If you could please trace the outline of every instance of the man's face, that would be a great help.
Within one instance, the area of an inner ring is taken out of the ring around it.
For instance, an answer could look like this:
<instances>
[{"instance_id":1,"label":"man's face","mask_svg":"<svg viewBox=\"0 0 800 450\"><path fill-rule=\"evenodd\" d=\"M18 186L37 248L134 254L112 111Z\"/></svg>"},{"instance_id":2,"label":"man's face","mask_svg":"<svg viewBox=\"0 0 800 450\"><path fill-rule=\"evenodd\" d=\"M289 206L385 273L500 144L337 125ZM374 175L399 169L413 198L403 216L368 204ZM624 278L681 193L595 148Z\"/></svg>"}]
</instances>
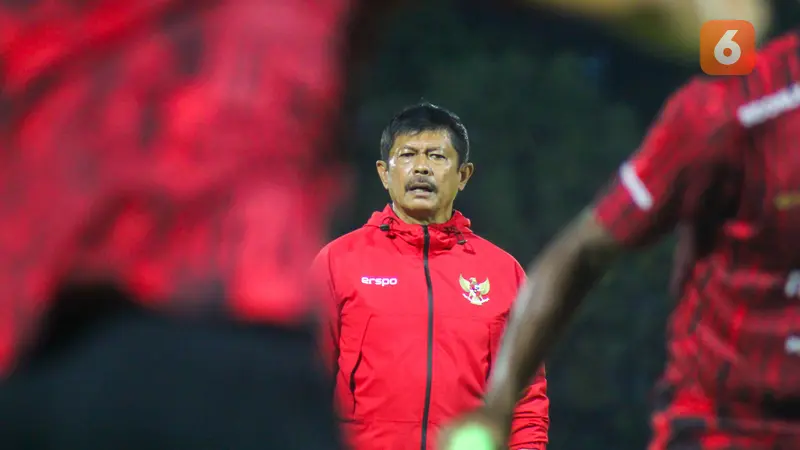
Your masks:
<instances>
[{"instance_id":1,"label":"man's face","mask_svg":"<svg viewBox=\"0 0 800 450\"><path fill-rule=\"evenodd\" d=\"M474 169L471 163L459 165L458 153L453 146L448 132L444 130L434 130L411 134L402 134L397 136L390 151L388 161L377 161L377 169L383 185L387 190L396 207L409 216L420 221L442 222L449 219L456 193L464 188Z\"/></svg>"}]
</instances>

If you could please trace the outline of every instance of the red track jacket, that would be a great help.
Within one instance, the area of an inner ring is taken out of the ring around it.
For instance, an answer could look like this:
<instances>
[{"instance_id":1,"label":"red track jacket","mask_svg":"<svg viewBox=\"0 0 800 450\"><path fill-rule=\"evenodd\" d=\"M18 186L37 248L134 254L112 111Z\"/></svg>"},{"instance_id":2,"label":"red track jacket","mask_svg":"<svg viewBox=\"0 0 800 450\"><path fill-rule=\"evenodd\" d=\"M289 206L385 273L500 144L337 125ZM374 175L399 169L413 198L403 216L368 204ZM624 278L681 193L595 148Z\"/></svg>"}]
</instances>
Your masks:
<instances>
[{"instance_id":1,"label":"red track jacket","mask_svg":"<svg viewBox=\"0 0 800 450\"><path fill-rule=\"evenodd\" d=\"M498 247L472 233L469 220L456 211L448 223L424 227L401 222L388 205L384 211L375 213L364 227L334 240L319 253L314 264L314 275L332 306L330 328L325 340L336 376L335 395L346 435L355 450L407 450L432 449L436 441L437 428L458 413L479 406L512 302L525 275L517 261ZM514 420L510 448L544 450L547 441L549 401L546 395L546 382L542 373L519 404Z\"/></svg>"}]
</instances>

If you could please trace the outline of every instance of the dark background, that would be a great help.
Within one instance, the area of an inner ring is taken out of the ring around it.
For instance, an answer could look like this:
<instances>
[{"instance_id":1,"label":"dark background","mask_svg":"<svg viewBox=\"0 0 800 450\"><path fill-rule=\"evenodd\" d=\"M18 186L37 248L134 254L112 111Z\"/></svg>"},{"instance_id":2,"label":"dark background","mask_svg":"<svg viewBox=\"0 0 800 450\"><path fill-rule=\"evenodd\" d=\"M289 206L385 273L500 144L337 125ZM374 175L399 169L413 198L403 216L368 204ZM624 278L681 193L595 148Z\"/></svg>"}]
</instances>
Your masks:
<instances>
[{"instance_id":1,"label":"dark background","mask_svg":"<svg viewBox=\"0 0 800 450\"><path fill-rule=\"evenodd\" d=\"M494 1L430 0L423 5L406 7L391 19L374 38L372 58L358 74L360 81L351 93L355 114L345 145L355 164L356 199L339 210L336 236L362 225L373 210L381 209L388 200L375 173L380 132L394 112L423 98L459 113L469 131L476 174L455 205L472 219L475 231L515 255L525 266L559 228L587 204L627 155L635 149L646 128L670 92L700 70L697 66L679 66L648 55L647 49L617 39L598 27L519 7L498 7ZM645 448L649 435L648 415L651 386L664 364L664 323L674 301L665 292L670 263L670 242L622 261L593 294L548 363L552 407L551 450ZM800 3L793 0L776 1L778 22L772 34L781 33L800 22Z\"/></svg>"}]
</instances>

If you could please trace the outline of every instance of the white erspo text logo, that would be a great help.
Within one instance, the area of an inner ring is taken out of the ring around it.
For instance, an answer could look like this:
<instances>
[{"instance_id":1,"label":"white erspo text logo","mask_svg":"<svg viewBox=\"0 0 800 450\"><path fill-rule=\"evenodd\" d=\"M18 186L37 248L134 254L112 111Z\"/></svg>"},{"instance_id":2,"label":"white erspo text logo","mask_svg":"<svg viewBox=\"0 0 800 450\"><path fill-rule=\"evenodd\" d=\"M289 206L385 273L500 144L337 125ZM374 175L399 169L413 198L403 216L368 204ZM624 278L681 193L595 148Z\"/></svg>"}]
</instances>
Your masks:
<instances>
[{"instance_id":1,"label":"white erspo text logo","mask_svg":"<svg viewBox=\"0 0 800 450\"><path fill-rule=\"evenodd\" d=\"M394 277L390 278L368 277L365 276L361 278L362 284L371 285L375 285L383 287L388 286L393 286L398 284L398 279Z\"/></svg>"},{"instance_id":2,"label":"white erspo text logo","mask_svg":"<svg viewBox=\"0 0 800 450\"><path fill-rule=\"evenodd\" d=\"M738 120L744 127L748 128L758 125L785 113L789 112L800 107L800 83L798 83L780 90L774 93L752 101L738 108L737 112Z\"/></svg>"}]
</instances>

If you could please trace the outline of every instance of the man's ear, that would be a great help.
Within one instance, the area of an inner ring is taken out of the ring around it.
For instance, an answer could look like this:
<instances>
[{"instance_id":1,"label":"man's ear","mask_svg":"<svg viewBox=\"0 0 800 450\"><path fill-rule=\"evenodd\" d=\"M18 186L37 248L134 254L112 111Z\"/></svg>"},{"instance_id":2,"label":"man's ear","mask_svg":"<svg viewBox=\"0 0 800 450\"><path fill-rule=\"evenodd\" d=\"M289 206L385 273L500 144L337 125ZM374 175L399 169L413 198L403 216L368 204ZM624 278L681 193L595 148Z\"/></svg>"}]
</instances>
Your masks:
<instances>
[{"instance_id":1,"label":"man's ear","mask_svg":"<svg viewBox=\"0 0 800 450\"><path fill-rule=\"evenodd\" d=\"M469 162L468 163L462 164L459 170L460 179L459 184L459 191L463 191L467 183L473 174L475 169L473 163Z\"/></svg>"},{"instance_id":2,"label":"man's ear","mask_svg":"<svg viewBox=\"0 0 800 450\"><path fill-rule=\"evenodd\" d=\"M376 163L376 169L379 177L384 188L384 189L388 190L389 184L389 176L388 165L386 161L382 160L378 160Z\"/></svg>"}]
</instances>

